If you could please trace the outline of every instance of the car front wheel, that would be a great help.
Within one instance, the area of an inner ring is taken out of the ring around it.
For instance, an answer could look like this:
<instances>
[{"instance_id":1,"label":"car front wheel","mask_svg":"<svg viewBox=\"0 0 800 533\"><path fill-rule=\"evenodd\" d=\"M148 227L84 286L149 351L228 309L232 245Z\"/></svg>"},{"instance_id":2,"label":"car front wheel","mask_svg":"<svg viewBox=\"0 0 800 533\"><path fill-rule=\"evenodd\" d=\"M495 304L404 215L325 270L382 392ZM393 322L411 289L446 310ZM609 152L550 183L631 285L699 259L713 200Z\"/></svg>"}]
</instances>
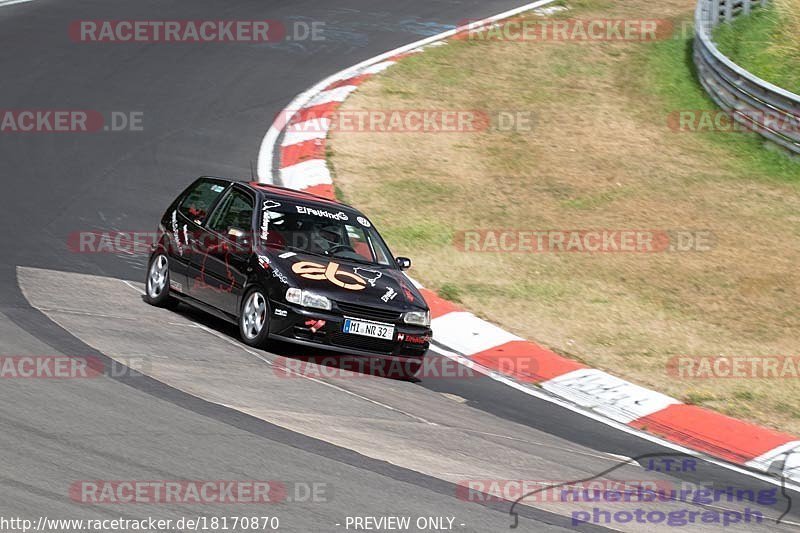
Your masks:
<instances>
[{"instance_id":1,"label":"car front wheel","mask_svg":"<svg viewBox=\"0 0 800 533\"><path fill-rule=\"evenodd\" d=\"M248 345L261 348L265 346L267 342L269 333L269 308L266 296L262 290L258 288L254 288L249 291L243 300L238 322L242 339Z\"/></svg>"},{"instance_id":2,"label":"car front wheel","mask_svg":"<svg viewBox=\"0 0 800 533\"><path fill-rule=\"evenodd\" d=\"M155 254L151 257L147 275L145 295L145 301L150 304L158 307L173 308L177 306L178 302L169 293L169 259L163 252Z\"/></svg>"}]
</instances>

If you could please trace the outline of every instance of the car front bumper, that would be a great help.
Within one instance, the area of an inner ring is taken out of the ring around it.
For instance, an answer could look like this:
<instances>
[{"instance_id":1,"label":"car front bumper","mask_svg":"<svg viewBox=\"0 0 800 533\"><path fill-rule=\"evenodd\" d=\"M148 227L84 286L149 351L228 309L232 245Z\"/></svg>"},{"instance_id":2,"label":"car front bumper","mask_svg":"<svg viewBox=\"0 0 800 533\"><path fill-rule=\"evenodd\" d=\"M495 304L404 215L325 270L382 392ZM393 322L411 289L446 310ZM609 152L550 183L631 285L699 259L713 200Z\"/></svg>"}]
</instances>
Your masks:
<instances>
[{"instance_id":1,"label":"car front bumper","mask_svg":"<svg viewBox=\"0 0 800 533\"><path fill-rule=\"evenodd\" d=\"M358 356L418 359L423 357L428 350L432 333L430 328L377 319L359 315L343 315L329 311L305 308L271 301L270 337L306 346L319 348ZM394 327L393 340L385 340L343 332L345 318L370 321Z\"/></svg>"}]
</instances>

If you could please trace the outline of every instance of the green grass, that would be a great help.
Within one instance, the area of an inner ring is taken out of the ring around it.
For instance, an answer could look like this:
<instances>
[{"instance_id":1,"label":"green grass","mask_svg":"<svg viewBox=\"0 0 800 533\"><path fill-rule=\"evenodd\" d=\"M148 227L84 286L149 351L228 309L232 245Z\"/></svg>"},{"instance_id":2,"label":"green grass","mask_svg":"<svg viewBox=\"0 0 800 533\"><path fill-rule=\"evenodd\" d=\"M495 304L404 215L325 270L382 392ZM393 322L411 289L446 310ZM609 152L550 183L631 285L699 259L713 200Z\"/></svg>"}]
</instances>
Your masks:
<instances>
[{"instance_id":1,"label":"green grass","mask_svg":"<svg viewBox=\"0 0 800 533\"><path fill-rule=\"evenodd\" d=\"M684 398L684 402L688 404L693 405L701 406L709 402L716 400L717 398L715 395L704 391L691 391L686 394Z\"/></svg>"},{"instance_id":2,"label":"green grass","mask_svg":"<svg viewBox=\"0 0 800 533\"><path fill-rule=\"evenodd\" d=\"M713 110L719 108L708 96L699 82L692 57L693 43L692 32L686 32L686 37L678 37L653 43L642 49L631 83L640 85L640 90L650 91L657 97L654 101L653 119L665 121L669 113L682 110ZM781 151L766 149L764 139L756 134L734 133L724 134L716 133L692 133L713 144L726 147L737 156L720 161L720 165L730 164L747 171L753 178L800 183L800 160Z\"/></svg>"},{"instance_id":3,"label":"green grass","mask_svg":"<svg viewBox=\"0 0 800 533\"><path fill-rule=\"evenodd\" d=\"M800 93L800 55L796 43L798 36L786 31L786 26L789 22L780 10L774 6L754 10L750 16L742 16L729 23L722 24L715 29L713 37L720 51L742 67L759 77L792 92Z\"/></svg>"},{"instance_id":4,"label":"green grass","mask_svg":"<svg viewBox=\"0 0 800 533\"><path fill-rule=\"evenodd\" d=\"M415 223L399 226L386 226L382 229L382 233L385 239L398 247L410 247L424 245L432 245L442 247L446 247L452 242L453 236L453 229L447 225L428 221L421 221Z\"/></svg>"},{"instance_id":5,"label":"green grass","mask_svg":"<svg viewBox=\"0 0 800 533\"><path fill-rule=\"evenodd\" d=\"M797 407L786 402L781 401L776 404L776 408L784 412L788 413L791 417L796 419L800 419L800 411Z\"/></svg>"},{"instance_id":6,"label":"green grass","mask_svg":"<svg viewBox=\"0 0 800 533\"><path fill-rule=\"evenodd\" d=\"M470 296L481 298L501 297L507 301L527 300L533 298L543 301L562 301L565 295L572 295L579 292L580 288L573 288L564 283L556 281L526 282L521 281L508 284L490 283L476 283L446 284L449 289L455 289L458 297Z\"/></svg>"},{"instance_id":7,"label":"green grass","mask_svg":"<svg viewBox=\"0 0 800 533\"><path fill-rule=\"evenodd\" d=\"M734 397L739 400L751 401L756 399L757 395L751 391L747 390L740 390L735 392L734 393Z\"/></svg>"},{"instance_id":8,"label":"green grass","mask_svg":"<svg viewBox=\"0 0 800 533\"><path fill-rule=\"evenodd\" d=\"M441 285L437 293L443 298L452 302L458 303L462 302L461 289L454 284L450 283L445 283Z\"/></svg>"}]
</instances>

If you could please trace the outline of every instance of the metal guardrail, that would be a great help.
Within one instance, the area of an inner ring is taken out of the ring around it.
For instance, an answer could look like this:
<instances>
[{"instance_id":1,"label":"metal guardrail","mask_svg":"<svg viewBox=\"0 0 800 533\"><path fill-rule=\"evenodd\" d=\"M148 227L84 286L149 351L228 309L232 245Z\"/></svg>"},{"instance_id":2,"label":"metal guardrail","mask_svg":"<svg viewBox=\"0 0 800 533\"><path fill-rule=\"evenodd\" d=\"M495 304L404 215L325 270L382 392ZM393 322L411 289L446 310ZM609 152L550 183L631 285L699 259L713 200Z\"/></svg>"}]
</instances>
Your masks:
<instances>
[{"instance_id":1,"label":"metal guardrail","mask_svg":"<svg viewBox=\"0 0 800 533\"><path fill-rule=\"evenodd\" d=\"M721 108L730 113L734 120L745 128L756 132L771 141L795 153L800 154L800 96L761 79L742 68L721 53L711 39L711 30L720 23L732 20L738 16L750 14L753 9L767 5L767 0L698 0L695 16L694 60L701 83L709 95Z\"/></svg>"}]
</instances>

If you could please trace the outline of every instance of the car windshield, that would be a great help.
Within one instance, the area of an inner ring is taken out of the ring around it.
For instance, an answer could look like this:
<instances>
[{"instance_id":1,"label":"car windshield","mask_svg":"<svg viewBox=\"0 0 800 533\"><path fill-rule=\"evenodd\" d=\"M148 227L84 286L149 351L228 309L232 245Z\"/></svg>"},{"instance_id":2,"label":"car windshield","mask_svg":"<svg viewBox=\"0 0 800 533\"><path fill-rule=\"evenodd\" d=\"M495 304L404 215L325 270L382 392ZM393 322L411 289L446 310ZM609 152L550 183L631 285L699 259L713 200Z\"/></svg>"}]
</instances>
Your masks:
<instances>
[{"instance_id":1,"label":"car windshield","mask_svg":"<svg viewBox=\"0 0 800 533\"><path fill-rule=\"evenodd\" d=\"M367 264L389 266L393 264L390 253L375 229L366 218L329 207L291 204L281 200L265 199L260 206L262 210L259 220L259 237L269 247L285 250L339 258Z\"/></svg>"}]
</instances>

